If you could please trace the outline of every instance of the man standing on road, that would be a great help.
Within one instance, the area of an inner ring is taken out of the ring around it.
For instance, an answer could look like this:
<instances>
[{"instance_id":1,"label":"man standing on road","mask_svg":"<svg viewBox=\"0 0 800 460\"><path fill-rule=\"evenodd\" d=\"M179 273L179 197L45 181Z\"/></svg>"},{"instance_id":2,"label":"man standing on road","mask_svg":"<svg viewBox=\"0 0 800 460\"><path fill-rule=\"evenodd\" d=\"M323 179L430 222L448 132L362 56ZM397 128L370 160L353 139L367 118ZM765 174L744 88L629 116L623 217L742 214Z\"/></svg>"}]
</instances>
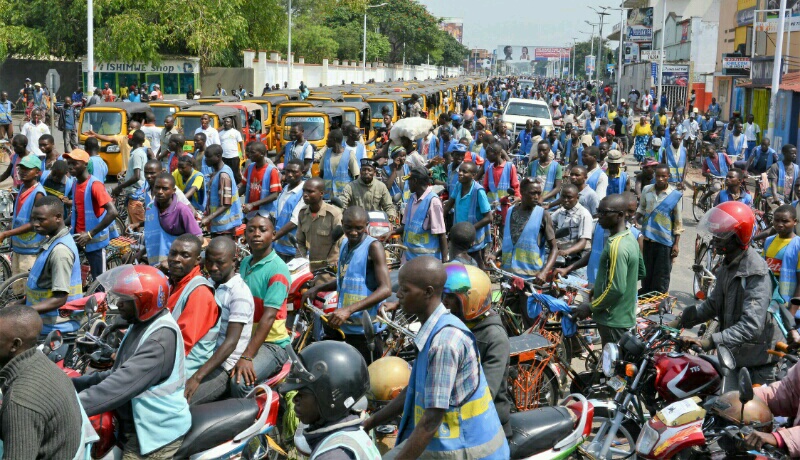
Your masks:
<instances>
[{"instance_id":1,"label":"man standing on road","mask_svg":"<svg viewBox=\"0 0 800 460\"><path fill-rule=\"evenodd\" d=\"M134 150L131 153L123 181L116 186L112 191L112 196L117 196L124 192L127 200L128 218L130 225L135 226L145 221L144 198L144 167L147 162L147 155L143 146L145 139L144 133L140 130L136 130L127 141L127 145ZM122 150L122 143L120 143L120 150Z\"/></svg>"},{"instance_id":2,"label":"man standing on road","mask_svg":"<svg viewBox=\"0 0 800 460\"><path fill-rule=\"evenodd\" d=\"M219 133L216 128L210 125L211 121L209 114L203 114L200 119L201 124L202 125L195 130L194 134L203 133L206 137L206 146L217 145L221 144Z\"/></svg>"},{"instance_id":3,"label":"man standing on road","mask_svg":"<svg viewBox=\"0 0 800 460\"><path fill-rule=\"evenodd\" d=\"M747 142L747 151L749 152L753 150L758 144L759 140L761 136L761 129L759 125L754 122L754 118L753 114L749 114L745 123L743 127L744 134Z\"/></svg>"},{"instance_id":4,"label":"man standing on road","mask_svg":"<svg viewBox=\"0 0 800 460\"><path fill-rule=\"evenodd\" d=\"M10 231L0 232L0 242L7 238L11 237L11 267L12 275L28 272L36 259L36 255L44 238L36 233L31 222L31 215L33 207L36 201L41 201L46 196L46 192L39 182L39 177L41 173L42 163L35 155L27 154L22 159L17 166L21 186L14 204L13 218Z\"/></svg>"},{"instance_id":5,"label":"man standing on road","mask_svg":"<svg viewBox=\"0 0 800 460\"><path fill-rule=\"evenodd\" d=\"M669 183L669 166L660 163L655 169L655 183L644 187L642 191L641 200L636 215L636 220L641 227L644 238L643 254L646 262L646 275L642 283L642 293L657 292L668 293L672 266L679 253L680 236L683 231L682 220L682 192L672 187Z\"/></svg>"},{"instance_id":6,"label":"man standing on road","mask_svg":"<svg viewBox=\"0 0 800 460\"><path fill-rule=\"evenodd\" d=\"M683 187L684 172L687 160L687 154L685 146L682 144L680 136L676 133L672 133L669 145L662 146L658 154L660 163L667 165L670 175L669 182L679 188Z\"/></svg>"},{"instance_id":7,"label":"man standing on road","mask_svg":"<svg viewBox=\"0 0 800 460\"><path fill-rule=\"evenodd\" d=\"M339 253L338 238L334 238L336 228L341 226L342 213L340 209L324 201L323 196L325 188L323 180L314 176L305 182L302 189L303 201L306 206L299 211L297 230L296 236L297 240L297 257L308 258L310 262L310 269L314 271L330 265L335 266L338 261Z\"/></svg>"},{"instance_id":8,"label":"man standing on road","mask_svg":"<svg viewBox=\"0 0 800 460\"><path fill-rule=\"evenodd\" d=\"M233 171L235 184L241 184L242 180L241 171L241 154L246 152L243 138L239 130L234 128L232 119L228 117L223 120L223 128L218 134L219 138L219 142L223 149L223 162ZM213 142L207 142L207 145L213 145Z\"/></svg>"},{"instance_id":9,"label":"man standing on road","mask_svg":"<svg viewBox=\"0 0 800 460\"><path fill-rule=\"evenodd\" d=\"M66 97L62 107L56 109L57 113L60 115L57 128L62 131L64 146L64 151L68 153L70 152L79 145L77 133L77 113L75 109L72 105L72 100L70 97ZM0 107L0 114L2 114L2 107Z\"/></svg>"},{"instance_id":10,"label":"man standing on road","mask_svg":"<svg viewBox=\"0 0 800 460\"><path fill-rule=\"evenodd\" d=\"M168 145L170 139L172 135L180 134L180 129L175 126L175 118L171 115L169 115L164 118L163 122L164 126L159 137L159 149L153 149L156 153L157 158L162 158L169 148ZM168 165L163 164L164 170L168 169Z\"/></svg>"},{"instance_id":11,"label":"man standing on road","mask_svg":"<svg viewBox=\"0 0 800 460\"><path fill-rule=\"evenodd\" d=\"M8 100L8 93L4 91L0 93L0 139L5 138L10 141L14 137L13 128L12 111L15 107L15 104Z\"/></svg>"},{"instance_id":12,"label":"man standing on road","mask_svg":"<svg viewBox=\"0 0 800 460\"><path fill-rule=\"evenodd\" d=\"M44 154L39 148L39 138L43 135L50 134L49 127L41 121L43 115L41 111L35 108L31 112L31 120L23 125L22 132L28 139L27 150L36 155L41 159L44 159Z\"/></svg>"}]
</instances>

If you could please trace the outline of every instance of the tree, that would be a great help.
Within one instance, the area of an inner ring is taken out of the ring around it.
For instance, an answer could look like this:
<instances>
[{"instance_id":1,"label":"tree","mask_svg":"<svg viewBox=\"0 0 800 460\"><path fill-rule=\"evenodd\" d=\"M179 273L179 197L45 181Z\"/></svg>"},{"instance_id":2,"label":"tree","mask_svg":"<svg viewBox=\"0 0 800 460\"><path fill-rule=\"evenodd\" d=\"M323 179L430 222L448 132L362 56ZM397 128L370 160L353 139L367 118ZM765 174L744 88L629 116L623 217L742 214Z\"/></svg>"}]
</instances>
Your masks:
<instances>
[{"instance_id":1,"label":"tree","mask_svg":"<svg viewBox=\"0 0 800 460\"><path fill-rule=\"evenodd\" d=\"M439 45L442 50L442 55L441 62L437 62L437 64L448 66L461 66L464 60L469 56L469 52L468 48L461 44L456 39L446 32L440 30L439 39Z\"/></svg>"},{"instance_id":2,"label":"tree","mask_svg":"<svg viewBox=\"0 0 800 460\"><path fill-rule=\"evenodd\" d=\"M302 56L310 62L319 63L325 58L331 58L337 55L339 45L334 30L310 20L302 22L302 27L296 28L293 32L293 50L296 56Z\"/></svg>"},{"instance_id":3,"label":"tree","mask_svg":"<svg viewBox=\"0 0 800 460\"><path fill-rule=\"evenodd\" d=\"M391 46L389 57L390 62L402 62L404 53L408 64L420 64L426 62L429 53L433 62L441 58L440 51L442 50L430 45L437 43L438 21L424 6L413 0L388 0L388 5L372 10L371 17L373 22L388 39Z\"/></svg>"},{"instance_id":4,"label":"tree","mask_svg":"<svg viewBox=\"0 0 800 460\"><path fill-rule=\"evenodd\" d=\"M344 26L335 28L335 37L339 45L337 56L340 60L346 59L351 60L362 60L363 45L363 28L356 28L353 23L351 26ZM387 38L383 35L368 29L367 34L367 62L384 61L389 53L391 46Z\"/></svg>"},{"instance_id":5,"label":"tree","mask_svg":"<svg viewBox=\"0 0 800 460\"><path fill-rule=\"evenodd\" d=\"M595 61L598 53L599 41L599 37L594 37L594 49L592 50L592 44L590 40L576 43L574 55L575 61L575 74L576 78L586 78L587 76L585 69L585 57L589 55L593 51L593 55L595 56ZM604 51L606 54L611 52L607 45L607 41L605 41L603 45ZM596 68L593 78L597 78L597 70Z\"/></svg>"}]
</instances>

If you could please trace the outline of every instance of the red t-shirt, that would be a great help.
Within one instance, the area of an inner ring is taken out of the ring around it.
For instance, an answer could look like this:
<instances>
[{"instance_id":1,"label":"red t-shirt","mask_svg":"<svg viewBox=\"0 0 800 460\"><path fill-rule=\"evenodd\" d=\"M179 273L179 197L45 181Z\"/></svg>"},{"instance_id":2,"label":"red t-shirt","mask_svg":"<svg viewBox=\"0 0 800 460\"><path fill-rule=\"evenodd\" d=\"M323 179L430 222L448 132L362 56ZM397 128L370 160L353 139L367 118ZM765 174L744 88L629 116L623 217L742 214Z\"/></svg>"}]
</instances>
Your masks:
<instances>
[{"instance_id":1,"label":"red t-shirt","mask_svg":"<svg viewBox=\"0 0 800 460\"><path fill-rule=\"evenodd\" d=\"M514 191L514 196L521 197L519 180L517 176L516 167L512 163L510 174L510 186ZM491 172L494 177L494 183L498 185L506 163L505 161L500 165L492 164L492 168ZM484 178L484 188L489 192L489 186L488 173Z\"/></svg>"},{"instance_id":2,"label":"red t-shirt","mask_svg":"<svg viewBox=\"0 0 800 460\"><path fill-rule=\"evenodd\" d=\"M263 167L254 166L250 179L250 192L246 202L251 203L261 199L261 190L262 180L268 166L266 163ZM270 192L272 193L281 191L282 189L281 185L280 174L277 168L273 168L271 174L269 184Z\"/></svg>"},{"instance_id":3,"label":"red t-shirt","mask_svg":"<svg viewBox=\"0 0 800 460\"><path fill-rule=\"evenodd\" d=\"M74 200L76 211L76 217L75 234L86 232L84 204L86 187L89 181L87 180L82 183L76 183L74 193ZM108 203L112 201L103 183L99 181L94 181L91 192L93 209L96 217L99 217L104 211L103 207Z\"/></svg>"},{"instance_id":4,"label":"red t-shirt","mask_svg":"<svg viewBox=\"0 0 800 460\"><path fill-rule=\"evenodd\" d=\"M207 286L200 286L191 293L177 322L183 336L185 353L188 354L196 343L215 325L219 316L219 309L214 298L213 292ZM172 312L186 285L196 276L201 275L199 266L197 266L175 286L167 302L167 308Z\"/></svg>"}]
</instances>

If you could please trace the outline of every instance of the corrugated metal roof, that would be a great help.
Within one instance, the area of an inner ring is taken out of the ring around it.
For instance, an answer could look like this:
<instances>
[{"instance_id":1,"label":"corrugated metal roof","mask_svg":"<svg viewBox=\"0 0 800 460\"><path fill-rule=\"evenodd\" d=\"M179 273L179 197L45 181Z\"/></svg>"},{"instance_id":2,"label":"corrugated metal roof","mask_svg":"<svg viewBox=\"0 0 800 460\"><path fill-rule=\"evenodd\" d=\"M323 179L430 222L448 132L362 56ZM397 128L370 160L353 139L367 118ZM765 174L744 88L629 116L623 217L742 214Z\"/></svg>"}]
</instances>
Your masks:
<instances>
[{"instance_id":1,"label":"corrugated metal roof","mask_svg":"<svg viewBox=\"0 0 800 460\"><path fill-rule=\"evenodd\" d=\"M791 72L783 75L782 82L779 87L779 89L789 91L800 92L800 72Z\"/></svg>"}]
</instances>

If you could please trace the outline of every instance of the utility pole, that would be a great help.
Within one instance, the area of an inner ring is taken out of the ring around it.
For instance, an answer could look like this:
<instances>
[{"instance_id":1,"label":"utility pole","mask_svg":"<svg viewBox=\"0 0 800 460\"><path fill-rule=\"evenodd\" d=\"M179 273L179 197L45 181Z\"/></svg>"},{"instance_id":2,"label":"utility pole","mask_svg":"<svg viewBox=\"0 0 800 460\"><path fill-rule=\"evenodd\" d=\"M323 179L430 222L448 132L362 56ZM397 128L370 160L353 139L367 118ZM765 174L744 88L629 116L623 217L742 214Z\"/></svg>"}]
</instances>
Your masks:
<instances>
[{"instance_id":1,"label":"utility pole","mask_svg":"<svg viewBox=\"0 0 800 460\"><path fill-rule=\"evenodd\" d=\"M591 22L587 21L584 22L592 27L591 40L590 38L591 44L591 48L590 55L594 57L594 27L599 24L595 23L590 23ZM593 75L595 74L594 70L591 70L587 79L592 80ZM596 62L594 68L598 67Z\"/></svg>"},{"instance_id":2,"label":"utility pole","mask_svg":"<svg viewBox=\"0 0 800 460\"><path fill-rule=\"evenodd\" d=\"M599 81L603 73L603 66L602 62L603 50L603 33L604 17L611 14L604 11L608 8L606 7L599 7L603 10L597 14L600 16L599 33L599 42L597 60L596 66L597 68L597 80Z\"/></svg>"},{"instance_id":3,"label":"utility pole","mask_svg":"<svg viewBox=\"0 0 800 460\"><path fill-rule=\"evenodd\" d=\"M367 62L366 55L367 33L367 10L371 8L375 8L380 7L387 5L387 3L382 3L378 5L366 5L365 7L363 27L363 51L362 58L363 56L362 77L362 82L365 83L367 82L366 75L366 68Z\"/></svg>"},{"instance_id":4,"label":"utility pole","mask_svg":"<svg viewBox=\"0 0 800 460\"><path fill-rule=\"evenodd\" d=\"M782 59L783 37L786 19L785 17L787 0L780 0L780 7L774 57L771 90L770 105L768 119L768 126L767 137L771 140L773 139L776 114L776 109L777 99L782 70Z\"/></svg>"},{"instance_id":5,"label":"utility pole","mask_svg":"<svg viewBox=\"0 0 800 460\"><path fill-rule=\"evenodd\" d=\"M617 91L616 104L619 106L622 90L621 84L624 62L623 51L625 40L624 41L626 30L626 20L625 16L626 10L622 5L619 9L620 13L620 27L619 52L617 78Z\"/></svg>"},{"instance_id":6,"label":"utility pole","mask_svg":"<svg viewBox=\"0 0 800 460\"><path fill-rule=\"evenodd\" d=\"M288 47L287 51L288 73L288 82L289 86L293 88L292 77L293 64L292 55L292 0L289 0L288 5Z\"/></svg>"},{"instance_id":7,"label":"utility pole","mask_svg":"<svg viewBox=\"0 0 800 460\"><path fill-rule=\"evenodd\" d=\"M662 0L663 3L662 20L660 52L659 65L658 95L657 103L660 104L661 99L663 92L663 72L665 49L664 51L665 35L665 30L667 10L667 0Z\"/></svg>"},{"instance_id":8,"label":"utility pole","mask_svg":"<svg viewBox=\"0 0 800 460\"><path fill-rule=\"evenodd\" d=\"M87 0L87 82L85 90L85 94L87 94L90 98L95 88L94 83L94 51L93 28L93 0Z\"/></svg>"}]
</instances>

